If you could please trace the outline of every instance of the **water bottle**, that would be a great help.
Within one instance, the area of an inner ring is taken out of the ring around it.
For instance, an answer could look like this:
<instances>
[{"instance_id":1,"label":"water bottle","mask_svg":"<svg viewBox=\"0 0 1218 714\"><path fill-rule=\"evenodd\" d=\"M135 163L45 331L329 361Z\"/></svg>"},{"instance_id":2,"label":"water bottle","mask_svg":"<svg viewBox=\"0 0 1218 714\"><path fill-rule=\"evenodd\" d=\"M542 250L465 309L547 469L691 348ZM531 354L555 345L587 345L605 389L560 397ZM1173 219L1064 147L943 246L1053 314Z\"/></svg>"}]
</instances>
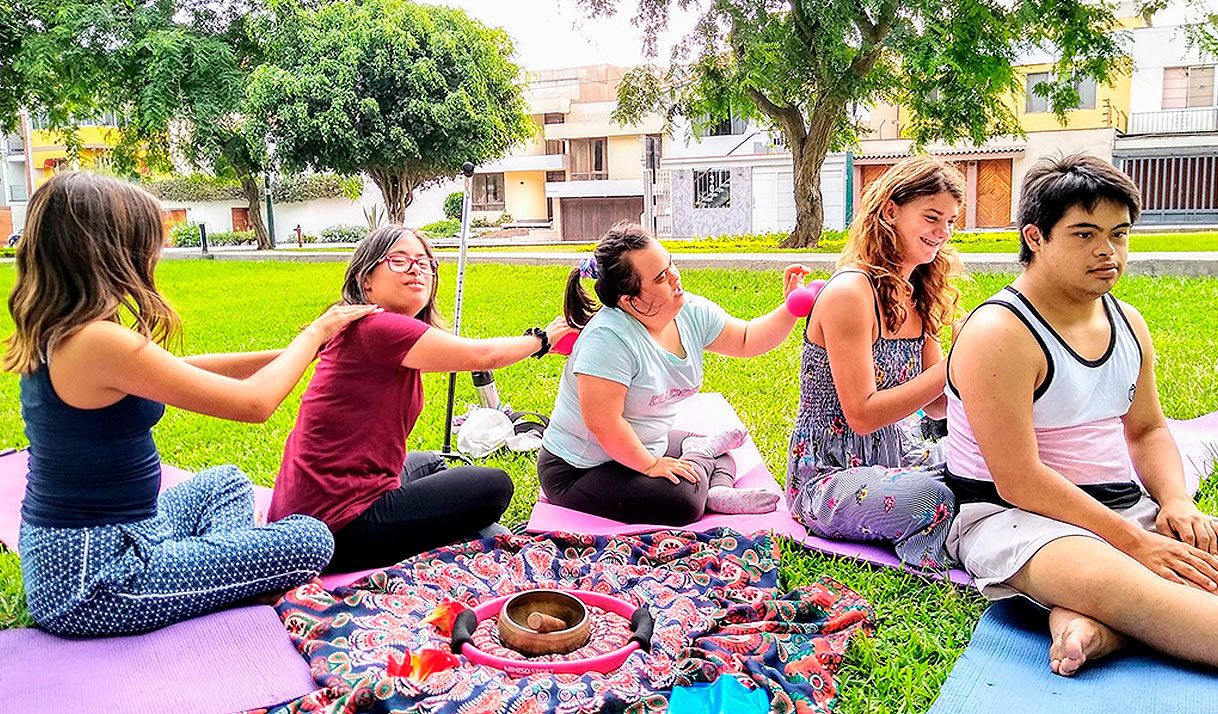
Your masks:
<instances>
[{"instance_id":1,"label":"water bottle","mask_svg":"<svg viewBox=\"0 0 1218 714\"><path fill-rule=\"evenodd\" d=\"M480 407L494 409L498 409L500 403L492 371L477 371L471 372L472 379L477 395Z\"/></svg>"}]
</instances>

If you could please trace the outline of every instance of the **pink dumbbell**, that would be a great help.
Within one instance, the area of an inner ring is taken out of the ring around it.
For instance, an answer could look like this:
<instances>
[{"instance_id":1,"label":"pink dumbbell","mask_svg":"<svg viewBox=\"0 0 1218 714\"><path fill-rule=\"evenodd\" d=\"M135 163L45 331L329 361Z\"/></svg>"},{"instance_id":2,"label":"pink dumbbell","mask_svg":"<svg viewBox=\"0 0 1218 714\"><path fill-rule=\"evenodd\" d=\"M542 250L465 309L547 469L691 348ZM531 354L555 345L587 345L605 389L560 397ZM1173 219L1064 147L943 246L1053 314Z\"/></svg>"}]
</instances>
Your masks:
<instances>
[{"instance_id":1,"label":"pink dumbbell","mask_svg":"<svg viewBox=\"0 0 1218 714\"><path fill-rule=\"evenodd\" d=\"M819 293L827 281L818 279L812 281L806 286L796 288L790 292L786 298L786 307L791 314L797 317L805 317L809 315Z\"/></svg>"},{"instance_id":2,"label":"pink dumbbell","mask_svg":"<svg viewBox=\"0 0 1218 714\"><path fill-rule=\"evenodd\" d=\"M550 350L557 354L567 356L571 354L574 345L580 333L579 331L574 331L559 339L557 343Z\"/></svg>"}]
</instances>

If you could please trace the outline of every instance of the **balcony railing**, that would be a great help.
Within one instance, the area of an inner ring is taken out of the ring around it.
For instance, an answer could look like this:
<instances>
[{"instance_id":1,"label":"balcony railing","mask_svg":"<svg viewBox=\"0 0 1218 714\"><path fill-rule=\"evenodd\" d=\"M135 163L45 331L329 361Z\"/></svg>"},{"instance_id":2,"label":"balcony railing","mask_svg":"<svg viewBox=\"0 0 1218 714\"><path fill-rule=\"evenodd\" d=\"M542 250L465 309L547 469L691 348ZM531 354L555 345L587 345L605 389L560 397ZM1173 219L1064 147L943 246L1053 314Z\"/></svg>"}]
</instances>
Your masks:
<instances>
[{"instance_id":1,"label":"balcony railing","mask_svg":"<svg viewBox=\"0 0 1218 714\"><path fill-rule=\"evenodd\" d=\"M11 155L24 154L25 148L24 142L22 141L21 137L15 135L7 137L7 153Z\"/></svg>"},{"instance_id":2,"label":"balcony railing","mask_svg":"<svg viewBox=\"0 0 1218 714\"><path fill-rule=\"evenodd\" d=\"M1126 134L1160 134L1214 132L1218 131L1218 107L1171 110L1155 112L1130 113Z\"/></svg>"},{"instance_id":3,"label":"balcony railing","mask_svg":"<svg viewBox=\"0 0 1218 714\"><path fill-rule=\"evenodd\" d=\"M28 201L29 195L26 186L19 184L14 184L9 186L9 200L13 202L21 202Z\"/></svg>"},{"instance_id":4,"label":"balcony railing","mask_svg":"<svg viewBox=\"0 0 1218 714\"><path fill-rule=\"evenodd\" d=\"M608 180L609 176L607 171L592 171L588 172L570 172L570 181L587 181Z\"/></svg>"}]
</instances>

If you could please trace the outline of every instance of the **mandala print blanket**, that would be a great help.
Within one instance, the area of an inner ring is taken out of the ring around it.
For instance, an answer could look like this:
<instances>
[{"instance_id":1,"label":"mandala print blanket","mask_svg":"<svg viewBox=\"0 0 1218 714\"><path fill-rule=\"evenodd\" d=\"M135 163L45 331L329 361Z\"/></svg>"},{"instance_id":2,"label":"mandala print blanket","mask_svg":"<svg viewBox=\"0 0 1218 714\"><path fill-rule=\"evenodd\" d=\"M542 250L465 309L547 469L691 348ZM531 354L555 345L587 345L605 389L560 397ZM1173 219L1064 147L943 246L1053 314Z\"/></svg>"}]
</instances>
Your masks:
<instances>
[{"instance_id":1,"label":"mandala print blanket","mask_svg":"<svg viewBox=\"0 0 1218 714\"><path fill-rule=\"evenodd\" d=\"M643 713L664 711L671 688L728 676L768 691L773 712L829 712L836 699L834 678L851 637L874 629L874 611L859 595L828 578L782 595L778 590L778 551L769 536L747 538L727 529L704 533L665 531L640 536L598 537L569 534L500 537L432 550L347 587L329 593L315 581L290 592L277 609L320 688L311 694L274 710L283 713L427 712L436 714L618 711ZM606 593L649 607L656 620L651 652L635 651L618 670L608 674L541 674L520 678L449 655L442 614L455 602L470 606L491 598L535 587L584 589Z\"/></svg>"}]
</instances>

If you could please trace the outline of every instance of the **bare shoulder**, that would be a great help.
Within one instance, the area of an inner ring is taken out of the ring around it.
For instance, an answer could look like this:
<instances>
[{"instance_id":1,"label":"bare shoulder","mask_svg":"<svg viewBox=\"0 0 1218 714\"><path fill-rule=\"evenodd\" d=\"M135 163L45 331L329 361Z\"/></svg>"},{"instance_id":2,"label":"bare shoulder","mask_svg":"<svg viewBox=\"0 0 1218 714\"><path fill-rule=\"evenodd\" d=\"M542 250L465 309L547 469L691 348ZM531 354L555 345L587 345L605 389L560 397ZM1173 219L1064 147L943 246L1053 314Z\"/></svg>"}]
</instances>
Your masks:
<instances>
[{"instance_id":1,"label":"bare shoulder","mask_svg":"<svg viewBox=\"0 0 1218 714\"><path fill-rule=\"evenodd\" d=\"M149 340L126 326L107 320L96 320L86 324L56 345L56 357L88 356L92 357L130 353L148 344Z\"/></svg>"},{"instance_id":2,"label":"bare shoulder","mask_svg":"<svg viewBox=\"0 0 1218 714\"><path fill-rule=\"evenodd\" d=\"M1130 304L1115 298L1114 299L1121 313L1128 322L1137 337L1145 343L1149 343L1150 337L1150 333L1148 324L1144 317L1137 308Z\"/></svg>"},{"instance_id":3,"label":"bare shoulder","mask_svg":"<svg viewBox=\"0 0 1218 714\"><path fill-rule=\"evenodd\" d=\"M817 296L816 307L822 308L822 312L827 312L836 315L843 315L863 310L872 315L873 290L869 278L862 273L850 271L838 274L828 282Z\"/></svg>"},{"instance_id":4,"label":"bare shoulder","mask_svg":"<svg viewBox=\"0 0 1218 714\"><path fill-rule=\"evenodd\" d=\"M1016 313L1000 304L982 304L971 312L964 327L960 329L952 348L953 354L969 354L988 360L1004 355L1004 359L1020 354L1037 354L1041 352L1034 336Z\"/></svg>"}]
</instances>

